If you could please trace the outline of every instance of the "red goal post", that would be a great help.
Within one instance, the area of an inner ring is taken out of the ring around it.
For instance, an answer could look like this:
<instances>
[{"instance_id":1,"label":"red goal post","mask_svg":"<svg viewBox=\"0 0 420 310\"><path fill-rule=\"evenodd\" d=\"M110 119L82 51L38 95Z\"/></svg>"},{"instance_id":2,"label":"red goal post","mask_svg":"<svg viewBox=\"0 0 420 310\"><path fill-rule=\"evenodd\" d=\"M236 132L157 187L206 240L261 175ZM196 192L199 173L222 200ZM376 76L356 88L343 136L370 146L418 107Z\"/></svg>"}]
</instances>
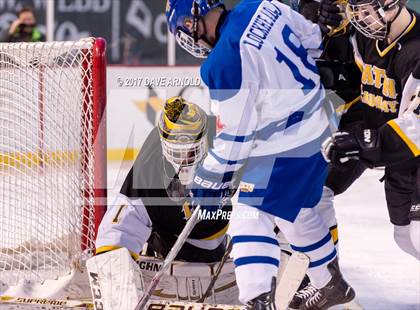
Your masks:
<instances>
[{"instance_id":1,"label":"red goal post","mask_svg":"<svg viewBox=\"0 0 420 310\"><path fill-rule=\"evenodd\" d=\"M94 186L95 207L94 214L94 240L96 237L98 227L105 213L107 204L107 149L106 132L107 128L106 109L106 97L107 93L106 82L106 41L102 38L95 38L92 51L92 72L93 80L92 91L93 113L93 135L94 139L93 148L93 153L96 159L94 162L94 175L95 173ZM87 234L83 234L82 245L86 244L86 248L94 248L94 244L89 244L88 238L86 238ZM89 221L85 215L84 227L87 232ZM88 65L88 62L83 65ZM89 101L85 100L85 103Z\"/></svg>"}]
</instances>

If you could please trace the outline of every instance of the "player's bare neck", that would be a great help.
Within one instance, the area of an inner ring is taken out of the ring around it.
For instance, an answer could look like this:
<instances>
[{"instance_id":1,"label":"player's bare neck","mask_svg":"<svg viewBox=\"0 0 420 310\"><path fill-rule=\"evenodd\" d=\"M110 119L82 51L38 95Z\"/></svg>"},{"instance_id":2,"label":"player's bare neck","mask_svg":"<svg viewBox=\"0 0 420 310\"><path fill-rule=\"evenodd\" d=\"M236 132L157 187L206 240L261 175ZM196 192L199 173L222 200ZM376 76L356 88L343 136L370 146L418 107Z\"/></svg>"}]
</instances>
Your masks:
<instances>
[{"instance_id":1,"label":"player's bare neck","mask_svg":"<svg viewBox=\"0 0 420 310\"><path fill-rule=\"evenodd\" d=\"M387 43L389 44L393 42L398 38L406 31L408 26L412 23L413 15L406 9L408 8L403 8L401 12L394 22L392 23L391 28L389 34L387 38Z\"/></svg>"},{"instance_id":2,"label":"player's bare neck","mask_svg":"<svg viewBox=\"0 0 420 310\"><path fill-rule=\"evenodd\" d=\"M206 15L203 20L206 30L206 37L209 43L213 45L216 43L216 31L218 22L222 14L223 10L222 8L215 8Z\"/></svg>"}]
</instances>

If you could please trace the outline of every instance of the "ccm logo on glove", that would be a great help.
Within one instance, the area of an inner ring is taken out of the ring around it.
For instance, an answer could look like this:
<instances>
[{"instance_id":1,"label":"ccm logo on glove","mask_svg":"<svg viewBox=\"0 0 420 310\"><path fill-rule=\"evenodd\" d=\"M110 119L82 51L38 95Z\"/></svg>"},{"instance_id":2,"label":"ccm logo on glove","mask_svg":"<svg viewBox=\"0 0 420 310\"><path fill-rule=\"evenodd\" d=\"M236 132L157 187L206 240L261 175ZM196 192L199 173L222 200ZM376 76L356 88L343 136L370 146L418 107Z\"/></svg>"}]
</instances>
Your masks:
<instances>
[{"instance_id":1,"label":"ccm logo on glove","mask_svg":"<svg viewBox=\"0 0 420 310\"><path fill-rule=\"evenodd\" d=\"M199 185L204 188L217 190L222 189L226 189L230 187L230 182L226 182L222 183L214 182L207 180L200 178L202 177L196 176L195 175L194 182L198 185Z\"/></svg>"}]
</instances>

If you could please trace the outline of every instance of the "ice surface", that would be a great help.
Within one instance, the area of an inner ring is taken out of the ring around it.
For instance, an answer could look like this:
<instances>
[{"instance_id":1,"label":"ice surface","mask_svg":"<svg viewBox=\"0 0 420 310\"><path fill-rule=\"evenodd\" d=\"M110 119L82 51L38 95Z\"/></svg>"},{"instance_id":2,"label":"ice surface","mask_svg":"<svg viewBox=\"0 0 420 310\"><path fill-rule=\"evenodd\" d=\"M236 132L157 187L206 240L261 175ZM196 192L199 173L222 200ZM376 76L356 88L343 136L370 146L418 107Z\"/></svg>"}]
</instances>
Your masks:
<instances>
[{"instance_id":1,"label":"ice surface","mask_svg":"<svg viewBox=\"0 0 420 310\"><path fill-rule=\"evenodd\" d=\"M384 195L383 183L378 182L385 172L376 170L370 170L365 173L349 190L336 198L336 209L339 228L340 250L340 262L345 276L355 289L358 299L365 309L380 310L420 310L420 262L399 249L393 239L393 225L390 223Z\"/></svg>"}]
</instances>

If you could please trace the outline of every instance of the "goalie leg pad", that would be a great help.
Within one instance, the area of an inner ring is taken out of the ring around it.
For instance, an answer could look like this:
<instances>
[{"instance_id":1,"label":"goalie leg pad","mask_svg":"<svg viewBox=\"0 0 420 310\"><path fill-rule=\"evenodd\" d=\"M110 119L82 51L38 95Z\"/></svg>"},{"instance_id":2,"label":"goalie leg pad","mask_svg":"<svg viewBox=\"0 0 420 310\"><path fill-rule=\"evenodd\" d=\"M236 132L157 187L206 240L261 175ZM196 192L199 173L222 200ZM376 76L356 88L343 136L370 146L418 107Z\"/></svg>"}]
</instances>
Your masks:
<instances>
[{"instance_id":1,"label":"goalie leg pad","mask_svg":"<svg viewBox=\"0 0 420 310\"><path fill-rule=\"evenodd\" d=\"M88 271L94 305L96 310L129 309L134 309L138 301L142 296L144 288L144 284L142 280L142 275L139 267L132 258L129 252L125 247L120 249L115 250L98 255L91 258L86 263Z\"/></svg>"}]
</instances>

